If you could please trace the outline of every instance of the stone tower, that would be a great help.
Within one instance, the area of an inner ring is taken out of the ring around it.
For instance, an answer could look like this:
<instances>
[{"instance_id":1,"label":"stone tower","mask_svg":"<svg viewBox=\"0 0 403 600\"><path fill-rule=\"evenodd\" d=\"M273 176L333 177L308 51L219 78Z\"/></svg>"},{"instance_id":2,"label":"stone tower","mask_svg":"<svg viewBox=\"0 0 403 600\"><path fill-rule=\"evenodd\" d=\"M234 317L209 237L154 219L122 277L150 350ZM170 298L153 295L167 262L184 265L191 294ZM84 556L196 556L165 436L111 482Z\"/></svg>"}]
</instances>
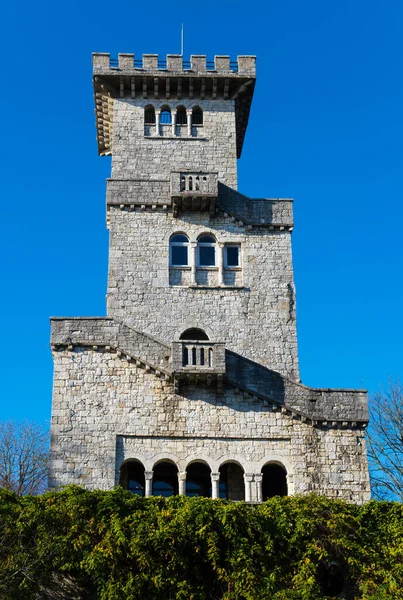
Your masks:
<instances>
[{"instance_id":1,"label":"stone tower","mask_svg":"<svg viewBox=\"0 0 403 600\"><path fill-rule=\"evenodd\" d=\"M132 54L120 54L116 63L106 53L93 54L95 104L99 155L112 155L112 176L107 181L107 224L110 232L107 317L75 318L52 318L51 341L55 366L53 399L50 485L74 483L105 490L119 484L138 494L167 496L175 493L260 501L277 494L313 492L360 502L370 499L364 432L368 420L366 392L356 390L311 389L299 383L291 236L293 226L292 199L251 199L237 191L237 160L241 154L255 82L255 56L240 56L234 64L227 56L216 56L213 64L203 56L192 56L189 64L176 54L161 62L157 55L144 55L139 62Z\"/></svg>"}]
</instances>

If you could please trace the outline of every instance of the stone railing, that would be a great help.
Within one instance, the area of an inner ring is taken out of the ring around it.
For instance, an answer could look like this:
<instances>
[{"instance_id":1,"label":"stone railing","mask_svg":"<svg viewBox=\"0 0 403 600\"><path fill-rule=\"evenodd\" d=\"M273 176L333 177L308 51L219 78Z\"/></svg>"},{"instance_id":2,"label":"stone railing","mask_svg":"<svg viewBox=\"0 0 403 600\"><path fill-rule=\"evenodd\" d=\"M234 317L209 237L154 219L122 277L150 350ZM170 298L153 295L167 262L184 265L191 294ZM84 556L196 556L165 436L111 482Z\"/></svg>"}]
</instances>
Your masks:
<instances>
[{"instance_id":1,"label":"stone railing","mask_svg":"<svg viewBox=\"0 0 403 600\"><path fill-rule=\"evenodd\" d=\"M225 374L225 347L224 343L201 341L184 340L172 343L172 364L174 373L200 373Z\"/></svg>"},{"instance_id":2,"label":"stone railing","mask_svg":"<svg viewBox=\"0 0 403 600\"><path fill-rule=\"evenodd\" d=\"M171 196L175 197L192 196L207 196L218 197L218 174L214 172L207 173L199 172L171 172Z\"/></svg>"}]
</instances>

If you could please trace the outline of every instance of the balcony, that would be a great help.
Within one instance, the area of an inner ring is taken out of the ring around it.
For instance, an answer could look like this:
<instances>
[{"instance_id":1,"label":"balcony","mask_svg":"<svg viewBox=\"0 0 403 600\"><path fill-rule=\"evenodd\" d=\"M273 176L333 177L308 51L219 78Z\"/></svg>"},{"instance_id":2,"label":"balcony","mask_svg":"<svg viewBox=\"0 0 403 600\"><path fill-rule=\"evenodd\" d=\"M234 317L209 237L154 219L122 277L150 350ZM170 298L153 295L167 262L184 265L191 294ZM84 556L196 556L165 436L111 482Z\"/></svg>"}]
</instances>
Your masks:
<instances>
[{"instance_id":1,"label":"balcony","mask_svg":"<svg viewBox=\"0 0 403 600\"><path fill-rule=\"evenodd\" d=\"M171 172L171 196L174 216L177 216L178 212L183 211L208 212L214 216L216 200L218 196L218 174L214 172L207 173L205 172Z\"/></svg>"},{"instance_id":2,"label":"balcony","mask_svg":"<svg viewBox=\"0 0 403 600\"><path fill-rule=\"evenodd\" d=\"M179 388L180 382L185 382L198 385L211 385L215 382L218 390L221 391L223 379L226 370L225 361L225 344L217 342L203 341L183 340L178 342L173 342L172 347L172 361L176 387Z\"/></svg>"}]
</instances>

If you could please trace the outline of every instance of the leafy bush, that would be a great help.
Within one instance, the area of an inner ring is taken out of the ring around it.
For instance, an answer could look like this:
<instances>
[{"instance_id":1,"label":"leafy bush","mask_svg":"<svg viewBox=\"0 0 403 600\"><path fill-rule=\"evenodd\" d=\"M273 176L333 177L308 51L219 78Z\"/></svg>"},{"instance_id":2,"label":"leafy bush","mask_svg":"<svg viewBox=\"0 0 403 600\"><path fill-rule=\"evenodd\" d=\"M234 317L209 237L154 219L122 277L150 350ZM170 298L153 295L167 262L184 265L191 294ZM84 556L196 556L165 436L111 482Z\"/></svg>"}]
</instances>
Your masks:
<instances>
[{"instance_id":1,"label":"leafy bush","mask_svg":"<svg viewBox=\"0 0 403 600\"><path fill-rule=\"evenodd\" d=\"M400 503L371 502L361 507L316 496L274 498L261 505L250 505L200 498L141 498L121 489L108 492L90 492L74 486L61 491L19 498L12 493L0 489L0 597L9 600L41 598L74 598L108 600L311 600L322 598L392 600L403 599L403 507Z\"/></svg>"}]
</instances>

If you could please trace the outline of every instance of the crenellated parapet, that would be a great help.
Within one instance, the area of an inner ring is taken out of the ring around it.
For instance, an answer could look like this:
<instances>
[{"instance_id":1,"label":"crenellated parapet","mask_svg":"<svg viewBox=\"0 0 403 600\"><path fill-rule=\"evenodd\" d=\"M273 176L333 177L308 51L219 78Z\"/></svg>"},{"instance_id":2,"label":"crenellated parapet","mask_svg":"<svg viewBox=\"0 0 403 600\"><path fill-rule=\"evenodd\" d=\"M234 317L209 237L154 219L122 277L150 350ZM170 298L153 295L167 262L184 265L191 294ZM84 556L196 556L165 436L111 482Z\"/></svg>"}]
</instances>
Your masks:
<instances>
[{"instance_id":1,"label":"crenellated parapet","mask_svg":"<svg viewBox=\"0 0 403 600\"><path fill-rule=\"evenodd\" d=\"M169 54L162 61L157 54L144 54L139 61L131 53L120 53L117 60L111 58L109 53L93 53L92 58L95 102L98 138L98 150L100 155L112 155L113 102L114 98L150 100L180 100L186 98L190 100L226 100L235 102L237 155L240 156L250 111L256 76L256 56L238 56L237 61L231 61L229 56L216 56L212 62L207 61L206 55L192 55L189 61L184 61L182 56Z\"/></svg>"},{"instance_id":2,"label":"crenellated parapet","mask_svg":"<svg viewBox=\"0 0 403 600\"><path fill-rule=\"evenodd\" d=\"M182 55L176 54L169 54L161 60L158 54L143 54L140 59L136 59L134 53L118 53L118 59L114 59L110 57L110 53L93 53L92 60L94 73L103 73L113 70L123 72L140 71L147 72L187 73L190 71L196 73L205 73L210 76L217 75L241 76L256 77L256 56L250 55L238 56L237 61L231 61L229 56L225 55L219 55L215 56L213 61L207 61L206 55L191 55L190 60L185 62Z\"/></svg>"}]
</instances>

